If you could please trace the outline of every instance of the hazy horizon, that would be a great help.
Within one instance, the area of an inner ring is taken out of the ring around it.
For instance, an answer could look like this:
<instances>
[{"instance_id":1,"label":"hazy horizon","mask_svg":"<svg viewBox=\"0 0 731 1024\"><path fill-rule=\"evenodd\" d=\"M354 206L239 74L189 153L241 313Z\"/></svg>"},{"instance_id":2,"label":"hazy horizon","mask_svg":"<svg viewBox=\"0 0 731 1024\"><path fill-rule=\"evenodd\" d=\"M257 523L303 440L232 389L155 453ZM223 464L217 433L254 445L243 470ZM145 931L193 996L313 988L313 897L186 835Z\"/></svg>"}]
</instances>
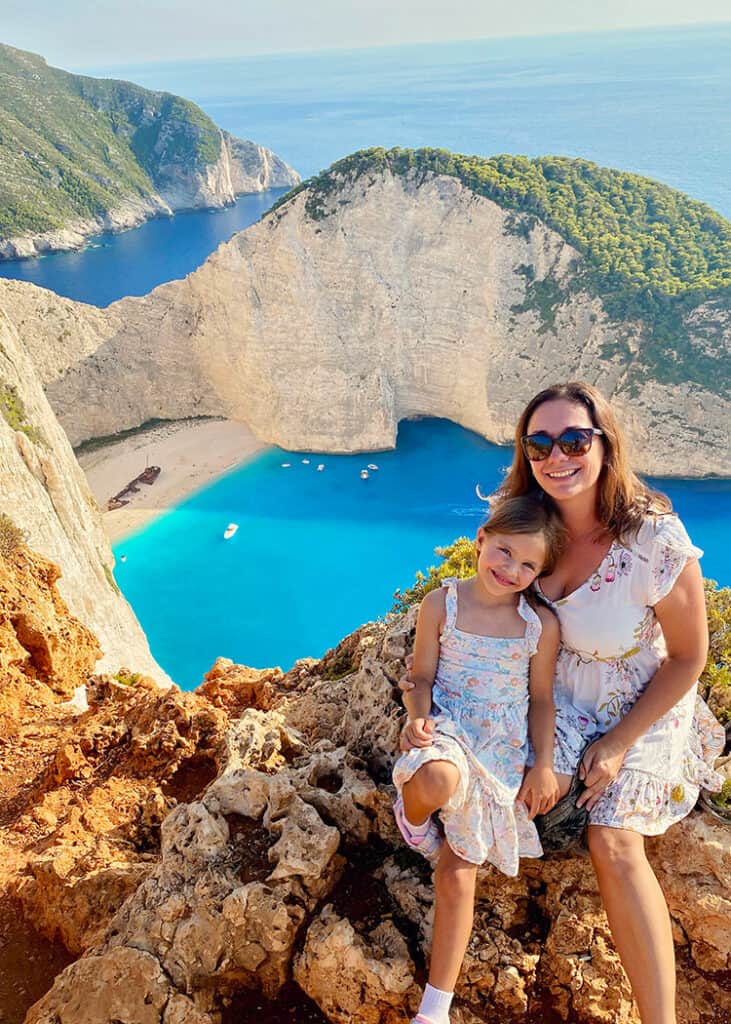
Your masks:
<instances>
[{"instance_id":1,"label":"hazy horizon","mask_svg":"<svg viewBox=\"0 0 731 1024\"><path fill-rule=\"evenodd\" d=\"M221 60L254 57L491 40L687 28L731 24L731 10L725 0L698 0L691 11L682 0L624 0L612 4L610 9L595 9L572 0L554 0L549 10L542 0L525 0L520 10L507 10L502 5L481 0L457 0L446 17L442 5L432 0L370 0L368 5L344 7L340 0L312 0L306 7L297 0L281 0L276 10L225 5L202 20L199 6L191 0L131 0L123 6L104 0L89 12L82 0L65 0L62 20L52 0L35 0L31 3L9 0L3 13L2 43L42 55L51 65L78 70L102 66L127 66L196 60Z\"/></svg>"}]
</instances>

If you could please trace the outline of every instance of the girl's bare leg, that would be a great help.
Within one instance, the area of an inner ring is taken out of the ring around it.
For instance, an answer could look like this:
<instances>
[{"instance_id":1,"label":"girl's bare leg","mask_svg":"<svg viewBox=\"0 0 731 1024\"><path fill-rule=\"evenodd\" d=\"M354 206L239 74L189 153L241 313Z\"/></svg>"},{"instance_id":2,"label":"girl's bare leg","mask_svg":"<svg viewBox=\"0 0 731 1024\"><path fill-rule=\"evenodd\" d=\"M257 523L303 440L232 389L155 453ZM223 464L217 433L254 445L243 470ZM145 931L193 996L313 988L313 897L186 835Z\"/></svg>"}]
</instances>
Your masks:
<instances>
[{"instance_id":1,"label":"girl's bare leg","mask_svg":"<svg viewBox=\"0 0 731 1024\"><path fill-rule=\"evenodd\" d=\"M459 782L459 772L455 765L446 761L431 761L422 766L402 788L402 798L407 819L414 825L420 825L434 812L445 805L456 789Z\"/></svg>"},{"instance_id":2,"label":"girl's bare leg","mask_svg":"<svg viewBox=\"0 0 731 1024\"><path fill-rule=\"evenodd\" d=\"M435 871L435 885L436 897L429 982L434 988L453 993L473 927L475 889L477 866L458 857L445 842Z\"/></svg>"},{"instance_id":3,"label":"girl's bare leg","mask_svg":"<svg viewBox=\"0 0 731 1024\"><path fill-rule=\"evenodd\" d=\"M616 948L631 984L638 1007L642 1024L676 1024L675 1007L675 963L670 918L664 895L646 857L643 836L628 830L591 825L588 830L588 843L601 894Z\"/></svg>"}]
</instances>

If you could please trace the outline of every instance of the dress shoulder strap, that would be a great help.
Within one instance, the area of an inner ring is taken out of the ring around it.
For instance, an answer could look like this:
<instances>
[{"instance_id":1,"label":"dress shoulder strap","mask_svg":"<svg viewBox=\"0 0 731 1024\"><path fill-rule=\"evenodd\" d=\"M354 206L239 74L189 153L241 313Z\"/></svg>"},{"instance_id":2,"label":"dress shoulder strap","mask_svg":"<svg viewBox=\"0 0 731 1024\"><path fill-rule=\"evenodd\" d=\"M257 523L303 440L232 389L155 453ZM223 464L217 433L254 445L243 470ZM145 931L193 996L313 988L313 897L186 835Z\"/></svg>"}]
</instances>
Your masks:
<instances>
[{"instance_id":1,"label":"dress shoulder strap","mask_svg":"<svg viewBox=\"0 0 731 1024\"><path fill-rule=\"evenodd\" d=\"M446 588L446 615L444 628L442 632L442 636L453 631L456 625L458 604L458 594L457 589L458 579L453 577L442 580L442 587Z\"/></svg>"},{"instance_id":2,"label":"dress shoulder strap","mask_svg":"<svg viewBox=\"0 0 731 1024\"><path fill-rule=\"evenodd\" d=\"M527 644L529 656L534 655L537 650L542 628L541 620L537 613L531 606L522 593L519 599L518 608L518 612L521 617L526 623L525 639Z\"/></svg>"}]
</instances>

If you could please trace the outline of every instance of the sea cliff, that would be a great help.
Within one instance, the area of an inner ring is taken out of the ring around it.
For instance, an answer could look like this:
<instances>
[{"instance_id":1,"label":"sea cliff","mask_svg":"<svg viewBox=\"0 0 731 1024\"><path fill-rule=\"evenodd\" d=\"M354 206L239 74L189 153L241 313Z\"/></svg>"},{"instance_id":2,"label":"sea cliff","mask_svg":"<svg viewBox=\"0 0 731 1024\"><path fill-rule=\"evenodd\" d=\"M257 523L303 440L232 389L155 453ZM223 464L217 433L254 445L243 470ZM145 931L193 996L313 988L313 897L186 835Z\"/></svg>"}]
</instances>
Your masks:
<instances>
[{"instance_id":1,"label":"sea cliff","mask_svg":"<svg viewBox=\"0 0 731 1024\"><path fill-rule=\"evenodd\" d=\"M0 282L0 299L11 321L34 326L26 340L50 401L73 444L135 427L148 420L213 415L245 420L261 440L294 449L342 452L393 447L400 419L422 416L445 417L500 443L509 441L520 408L538 387L577 376L592 381L611 397L635 443L635 464L643 471L664 475L730 475L731 407L725 382L729 375L731 332L728 301L714 291L679 314L678 342L659 334L637 311L629 320L609 313L610 297L596 290L588 257L537 216L528 217L479 193L454 176L419 171L397 172L387 165L356 174L333 172L328 188L307 184L264 219L220 247L200 269L141 298L125 298L101 312L25 285Z\"/></svg>"},{"instance_id":2,"label":"sea cliff","mask_svg":"<svg viewBox=\"0 0 731 1024\"><path fill-rule=\"evenodd\" d=\"M195 104L174 95L147 90L131 83L76 75L48 66L40 56L0 45L0 259L34 256L44 252L79 248L100 231L128 229L151 217L197 208L217 208L233 202L237 194L295 185L300 176L269 150L220 130Z\"/></svg>"},{"instance_id":3,"label":"sea cliff","mask_svg":"<svg viewBox=\"0 0 731 1024\"><path fill-rule=\"evenodd\" d=\"M50 406L23 343L22 333L27 334L32 328L28 326L20 334L0 307L0 512L12 522L31 545L61 567L58 590L75 615L94 631L102 645L96 654L100 667L116 673L122 665L131 665L136 671L154 675L161 684L171 682L153 659L144 634L134 614L115 583L112 570L115 561L101 522L101 515L64 432ZM33 614L27 627L33 631Z\"/></svg>"}]
</instances>

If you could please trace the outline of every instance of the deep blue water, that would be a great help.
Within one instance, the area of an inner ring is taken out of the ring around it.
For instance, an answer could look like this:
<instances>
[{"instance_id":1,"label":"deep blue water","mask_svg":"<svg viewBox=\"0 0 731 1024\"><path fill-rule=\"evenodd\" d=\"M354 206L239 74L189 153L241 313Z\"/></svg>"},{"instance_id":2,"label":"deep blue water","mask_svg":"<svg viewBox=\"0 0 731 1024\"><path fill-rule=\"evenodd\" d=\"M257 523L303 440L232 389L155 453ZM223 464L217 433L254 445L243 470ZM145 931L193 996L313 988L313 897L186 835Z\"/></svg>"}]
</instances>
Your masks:
<instances>
[{"instance_id":1,"label":"deep blue water","mask_svg":"<svg viewBox=\"0 0 731 1024\"><path fill-rule=\"evenodd\" d=\"M224 128L272 148L306 177L359 148L375 145L434 146L486 156L502 153L571 155L648 175L706 202L731 218L731 132L727 129L731 101L731 23L710 26L437 44L221 60L85 69L86 73L129 79L147 87L175 92L195 100ZM71 297L102 305L125 294L139 294L195 268L230 233L252 222L270 203L267 198L245 197L234 213L184 215L124 234L103 237L104 248L32 262L0 264L0 275L29 279Z\"/></svg>"},{"instance_id":2,"label":"deep blue water","mask_svg":"<svg viewBox=\"0 0 731 1024\"><path fill-rule=\"evenodd\" d=\"M416 570L435 563L434 548L462 535L474 536L485 507L474 495L477 482L485 494L495 488L513 453L444 420L402 422L396 451L345 456L293 453L272 449L197 494L138 534L116 545L116 577L146 631L155 658L181 686L194 688L219 654L255 667L290 666L298 656L319 656L357 626L389 611L395 589L412 584ZM731 584L724 525L731 514L731 481L656 482L669 493L696 543L707 551L702 564L705 574ZM239 523L239 531L227 542L222 535L230 521ZM359 471L371 461L379 466L364 482Z\"/></svg>"},{"instance_id":3,"label":"deep blue water","mask_svg":"<svg viewBox=\"0 0 731 1024\"><path fill-rule=\"evenodd\" d=\"M219 210L187 212L171 217L153 219L136 229L116 234L108 233L95 237L91 245L79 252L54 254L37 259L6 262L0 261L0 276L28 281L73 299L99 306L105 306L125 295L143 295L162 283L184 277L201 264L219 244L255 222L285 190L277 189L239 197L234 205Z\"/></svg>"}]
</instances>

